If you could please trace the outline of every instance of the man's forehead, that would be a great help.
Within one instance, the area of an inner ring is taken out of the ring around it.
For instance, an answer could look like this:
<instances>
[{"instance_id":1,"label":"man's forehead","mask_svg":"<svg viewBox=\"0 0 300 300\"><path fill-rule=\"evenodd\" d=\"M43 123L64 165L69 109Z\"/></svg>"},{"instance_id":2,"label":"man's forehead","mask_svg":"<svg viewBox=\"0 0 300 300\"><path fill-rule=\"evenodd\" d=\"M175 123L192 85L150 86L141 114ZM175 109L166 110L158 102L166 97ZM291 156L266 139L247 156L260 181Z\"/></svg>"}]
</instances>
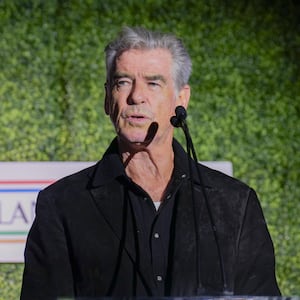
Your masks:
<instances>
[{"instance_id":1,"label":"man's forehead","mask_svg":"<svg viewBox=\"0 0 300 300\"><path fill-rule=\"evenodd\" d=\"M158 76L164 74L170 73L172 66L172 58L169 50L161 48L155 49L132 49L124 51L121 55L117 57L115 68L115 74L128 73L137 71L141 72L150 76Z\"/></svg>"},{"instance_id":2,"label":"man's forehead","mask_svg":"<svg viewBox=\"0 0 300 300\"><path fill-rule=\"evenodd\" d=\"M171 60L172 59L171 52L167 49L163 48L145 49L139 49L131 48L133 49L129 49L122 52L117 56L116 61L119 61L129 57L145 57L145 59L152 57L162 57L167 58Z\"/></svg>"}]
</instances>

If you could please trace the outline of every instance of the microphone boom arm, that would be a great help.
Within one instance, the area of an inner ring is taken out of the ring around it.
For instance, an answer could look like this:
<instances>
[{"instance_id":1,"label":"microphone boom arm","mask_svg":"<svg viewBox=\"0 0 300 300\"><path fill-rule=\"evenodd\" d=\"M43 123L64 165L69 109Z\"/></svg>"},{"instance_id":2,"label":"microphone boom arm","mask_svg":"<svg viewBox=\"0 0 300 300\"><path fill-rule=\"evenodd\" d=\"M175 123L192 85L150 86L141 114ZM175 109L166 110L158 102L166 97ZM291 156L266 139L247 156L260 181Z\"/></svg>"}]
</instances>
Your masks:
<instances>
[{"instance_id":1,"label":"microphone boom arm","mask_svg":"<svg viewBox=\"0 0 300 300\"><path fill-rule=\"evenodd\" d=\"M209 203L207 194L204 185L201 173L197 165L198 164L198 160L189 130L186 121L187 114L185 108L182 106L177 106L175 110L176 116L172 116L170 120L171 124L175 127L181 127L184 133L186 141L186 145L188 156L189 170L191 182L191 188L193 203L193 207L196 238L196 248L197 254L196 258L197 262L197 294L199 295L203 294L203 289L199 273L201 268L200 267L199 230L196 212L196 201L194 193L193 182L193 170L192 166L193 160L196 165L197 174L201 187L205 203L208 213L214 237L216 243L219 261L220 265L220 269L223 285L223 290L221 295L228 296L233 295L233 292L228 290L223 257L220 247L220 243L218 237L216 226L213 217Z\"/></svg>"}]
</instances>

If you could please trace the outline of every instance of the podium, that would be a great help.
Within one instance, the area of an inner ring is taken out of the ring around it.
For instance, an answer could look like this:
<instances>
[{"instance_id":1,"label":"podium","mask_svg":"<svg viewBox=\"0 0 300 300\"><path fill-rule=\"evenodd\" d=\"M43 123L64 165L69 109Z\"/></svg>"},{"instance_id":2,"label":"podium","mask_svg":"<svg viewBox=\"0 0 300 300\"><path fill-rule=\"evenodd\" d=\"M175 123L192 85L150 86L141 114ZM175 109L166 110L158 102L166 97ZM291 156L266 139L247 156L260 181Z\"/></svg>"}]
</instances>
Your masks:
<instances>
[{"instance_id":1,"label":"podium","mask_svg":"<svg viewBox=\"0 0 300 300\"><path fill-rule=\"evenodd\" d=\"M56 300L300 300L299 296L246 296L241 295L243 296L203 296L181 297L103 297L91 298L87 297L65 298L59 298Z\"/></svg>"}]
</instances>

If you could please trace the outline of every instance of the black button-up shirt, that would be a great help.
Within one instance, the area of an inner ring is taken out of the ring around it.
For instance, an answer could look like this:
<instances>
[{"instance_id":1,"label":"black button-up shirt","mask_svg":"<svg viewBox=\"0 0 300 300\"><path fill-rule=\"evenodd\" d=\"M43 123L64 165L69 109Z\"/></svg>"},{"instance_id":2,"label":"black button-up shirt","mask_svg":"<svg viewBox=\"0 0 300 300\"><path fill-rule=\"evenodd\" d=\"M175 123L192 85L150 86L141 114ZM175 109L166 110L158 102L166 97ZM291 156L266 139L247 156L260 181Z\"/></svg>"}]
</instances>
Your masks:
<instances>
[{"instance_id":1,"label":"black button-up shirt","mask_svg":"<svg viewBox=\"0 0 300 300\"><path fill-rule=\"evenodd\" d=\"M152 291L155 296L163 296L165 293L165 288L168 265L169 243L172 220L173 210L176 200L176 194L180 187L182 181L186 176L185 172L180 171L180 168L176 168L176 162L171 181L166 191L165 196L158 210L156 209L152 199L150 197L144 190L133 182L129 180L128 187L128 196L135 220L137 234L139 255L138 255L140 263L145 263L151 266L152 273L154 282L156 283L156 291Z\"/></svg>"},{"instance_id":2,"label":"black button-up shirt","mask_svg":"<svg viewBox=\"0 0 300 300\"><path fill-rule=\"evenodd\" d=\"M117 153L117 148L115 155L108 156L110 166L105 175L106 178L118 178L120 183L123 187L124 202L126 202L130 209L133 223L135 227L134 234L136 257L136 267L139 269L148 270L152 277L154 284L148 286L156 286L155 290L152 288L150 292L151 296L165 296L170 284L170 278L168 278L169 268L172 268L171 245L173 224L175 221L174 212L177 201L179 190L183 194L187 194L185 183L184 191L182 191L184 181L189 180L188 173L187 161L182 160L182 156L176 154L177 145L174 140L173 148L175 153L174 160L174 167L170 182L165 193L165 197L157 211L149 194L136 184L126 175L125 170L119 155ZM135 295L143 294L143 287L136 285ZM110 147L117 147L116 139Z\"/></svg>"},{"instance_id":3,"label":"black button-up shirt","mask_svg":"<svg viewBox=\"0 0 300 300\"><path fill-rule=\"evenodd\" d=\"M137 246L137 265L145 264L151 266L153 277L153 281L155 282L156 290L152 292L153 296L164 296L166 287L168 283L167 277L169 264L168 262L170 249L169 244L171 236L173 216L173 211L176 204L177 193L180 189L182 181L187 179L187 175L186 162L180 161L175 154L174 163L174 167L170 182L167 188L166 192L159 209L156 209L152 199L146 191L136 184L126 175L124 167L120 159L113 158L111 162L113 166L110 170L111 174L107 175L115 178L118 177L124 189L124 200L128 202L134 218L133 222L136 226L135 230L136 234L135 238Z\"/></svg>"}]
</instances>

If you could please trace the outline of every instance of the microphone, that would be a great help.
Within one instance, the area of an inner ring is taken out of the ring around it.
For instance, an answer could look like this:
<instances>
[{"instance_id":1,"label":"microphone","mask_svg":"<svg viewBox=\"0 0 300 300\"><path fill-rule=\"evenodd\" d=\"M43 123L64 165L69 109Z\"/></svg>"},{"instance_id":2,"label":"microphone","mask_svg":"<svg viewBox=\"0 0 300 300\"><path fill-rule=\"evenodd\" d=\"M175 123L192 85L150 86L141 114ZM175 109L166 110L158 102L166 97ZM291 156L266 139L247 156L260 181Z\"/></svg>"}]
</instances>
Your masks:
<instances>
[{"instance_id":1,"label":"microphone","mask_svg":"<svg viewBox=\"0 0 300 300\"><path fill-rule=\"evenodd\" d=\"M198 163L198 159L194 148L192 139L189 132L189 129L185 120L187 116L186 109L182 106L177 106L175 109L175 116L172 116L170 119L171 124L176 128L181 127L185 135L188 156L189 170L191 182L191 189L193 205L193 213L196 238L196 249L197 253L196 257L197 273L197 294L200 295L205 293L205 289L202 285L200 272L201 268L200 263L199 238L198 217L196 214L196 199L194 193L193 173L192 169L192 163L196 164L197 175L200 182L201 187L208 213L211 226L216 244L218 258L220 265L220 270L223 286L223 291L215 293L224 296L228 296L234 293L228 289L227 284L227 280L225 272L224 261L221 249L216 227L208 199L208 196L205 189L201 173L197 165Z\"/></svg>"},{"instance_id":2,"label":"microphone","mask_svg":"<svg viewBox=\"0 0 300 300\"><path fill-rule=\"evenodd\" d=\"M186 109L182 106L177 106L175 109L175 116L172 116L170 120L171 124L175 127L182 127L183 123L185 120L187 116L187 114Z\"/></svg>"}]
</instances>

